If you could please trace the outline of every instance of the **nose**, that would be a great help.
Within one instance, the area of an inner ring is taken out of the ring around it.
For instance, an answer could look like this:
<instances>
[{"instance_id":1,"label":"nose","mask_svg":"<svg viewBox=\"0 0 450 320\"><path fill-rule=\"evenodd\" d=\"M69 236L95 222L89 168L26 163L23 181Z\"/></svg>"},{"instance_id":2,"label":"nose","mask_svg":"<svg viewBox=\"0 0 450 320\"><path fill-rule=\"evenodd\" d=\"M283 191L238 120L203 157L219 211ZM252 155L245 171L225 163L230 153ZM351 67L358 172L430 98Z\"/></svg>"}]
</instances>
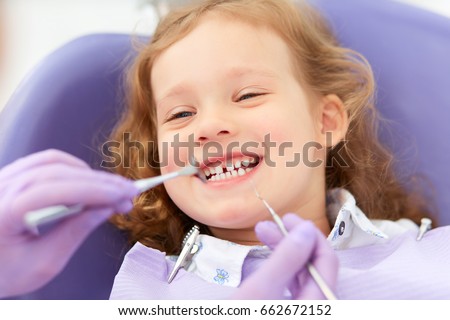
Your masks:
<instances>
[{"instance_id":1,"label":"nose","mask_svg":"<svg viewBox=\"0 0 450 320\"><path fill-rule=\"evenodd\" d=\"M207 114L197 115L197 119L196 128L194 134L196 140L202 144L211 141L218 141L218 142L226 140L232 137L237 133L238 127L236 122L233 118L231 114L225 114L225 112L208 112Z\"/></svg>"}]
</instances>

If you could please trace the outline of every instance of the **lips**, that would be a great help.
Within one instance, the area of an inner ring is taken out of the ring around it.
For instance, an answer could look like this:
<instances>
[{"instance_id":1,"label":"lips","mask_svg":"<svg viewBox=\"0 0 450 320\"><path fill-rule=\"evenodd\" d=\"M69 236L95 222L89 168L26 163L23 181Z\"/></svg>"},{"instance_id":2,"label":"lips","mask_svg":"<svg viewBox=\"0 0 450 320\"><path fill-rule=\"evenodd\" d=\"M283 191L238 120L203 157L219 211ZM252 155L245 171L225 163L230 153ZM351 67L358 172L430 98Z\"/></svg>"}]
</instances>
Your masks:
<instances>
[{"instance_id":1,"label":"lips","mask_svg":"<svg viewBox=\"0 0 450 320\"><path fill-rule=\"evenodd\" d=\"M234 160L220 161L219 160L208 164L203 167L203 171L208 181L218 181L232 179L243 176L252 171L260 162L260 157L253 157L243 156L238 159L234 158Z\"/></svg>"}]
</instances>

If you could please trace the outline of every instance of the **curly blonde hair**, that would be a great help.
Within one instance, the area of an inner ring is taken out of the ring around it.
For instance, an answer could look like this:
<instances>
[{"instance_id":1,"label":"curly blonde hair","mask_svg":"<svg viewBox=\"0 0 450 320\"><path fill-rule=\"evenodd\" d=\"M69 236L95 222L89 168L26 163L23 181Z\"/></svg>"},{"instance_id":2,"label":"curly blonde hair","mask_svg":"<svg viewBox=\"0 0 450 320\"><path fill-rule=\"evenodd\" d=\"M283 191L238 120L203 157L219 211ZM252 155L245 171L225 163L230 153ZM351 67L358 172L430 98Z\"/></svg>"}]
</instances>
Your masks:
<instances>
[{"instance_id":1,"label":"curly blonde hair","mask_svg":"<svg viewBox=\"0 0 450 320\"><path fill-rule=\"evenodd\" d=\"M374 105L375 86L372 71L366 59L357 52L340 46L323 18L307 3L299 1L295 4L287 0L208 0L198 2L170 13L160 22L150 44L141 49L130 71L128 81L129 89L128 104L123 117L113 133L112 139L121 143L120 151L124 165L116 169L118 173L133 179L159 175L157 144L143 144L144 150L124 147L128 142L123 135L128 132L135 141L156 141L156 117L150 78L153 62L165 50L191 32L199 23L202 17L211 12L259 26L269 27L277 33L289 47L298 81L317 95L335 94L343 101L349 118L349 127L343 147L338 145L339 155L348 165L341 166L336 154L331 148L327 154L326 179L327 190L338 187L346 188L355 196L358 206L372 219L389 219L410 218L417 223L421 217L430 216L425 201L419 193L405 189L405 181L400 181L393 170L393 154L378 141L377 134L379 118ZM129 231L131 242L139 241L146 245L171 254L178 252L183 235L195 222L178 209L162 186L141 195L136 201L134 210L127 215L114 216L113 221L119 228ZM208 233L207 226L201 226L203 232Z\"/></svg>"}]
</instances>

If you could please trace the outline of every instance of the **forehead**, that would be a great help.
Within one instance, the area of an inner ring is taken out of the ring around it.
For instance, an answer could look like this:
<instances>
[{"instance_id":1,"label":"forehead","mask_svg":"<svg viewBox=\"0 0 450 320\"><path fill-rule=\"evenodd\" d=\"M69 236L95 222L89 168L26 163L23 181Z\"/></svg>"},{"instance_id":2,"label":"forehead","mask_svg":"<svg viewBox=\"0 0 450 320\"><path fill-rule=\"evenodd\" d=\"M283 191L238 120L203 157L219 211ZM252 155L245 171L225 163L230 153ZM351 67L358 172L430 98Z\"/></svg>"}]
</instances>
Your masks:
<instances>
[{"instance_id":1,"label":"forehead","mask_svg":"<svg viewBox=\"0 0 450 320\"><path fill-rule=\"evenodd\" d=\"M152 70L152 83L162 83L169 77L175 75L179 77L186 75L194 76L201 71L209 70L213 72L235 74L244 73L253 70L269 74L280 74L291 71L291 61L289 48L280 36L267 26L257 25L234 18L230 19L216 14L207 14L194 29L183 38L179 40L165 50L155 59Z\"/></svg>"}]
</instances>

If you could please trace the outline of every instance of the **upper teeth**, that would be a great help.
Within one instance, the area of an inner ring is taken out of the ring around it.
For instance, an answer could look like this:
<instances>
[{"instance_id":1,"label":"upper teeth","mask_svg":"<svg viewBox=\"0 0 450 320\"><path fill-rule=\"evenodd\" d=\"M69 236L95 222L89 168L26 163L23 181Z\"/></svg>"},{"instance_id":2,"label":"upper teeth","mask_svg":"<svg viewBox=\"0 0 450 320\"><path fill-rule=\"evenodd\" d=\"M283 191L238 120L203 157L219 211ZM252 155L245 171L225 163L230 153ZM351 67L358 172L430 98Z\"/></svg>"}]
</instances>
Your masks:
<instances>
[{"instance_id":1,"label":"upper teeth","mask_svg":"<svg viewBox=\"0 0 450 320\"><path fill-rule=\"evenodd\" d=\"M215 181L232 178L238 176L242 176L251 171L254 168L248 168L249 164L257 162L255 158L249 158L247 159L243 159L235 161L233 166L233 164L229 162L225 163L227 164L222 163L222 165L217 167L207 168L203 169L205 176L211 181Z\"/></svg>"}]
</instances>

